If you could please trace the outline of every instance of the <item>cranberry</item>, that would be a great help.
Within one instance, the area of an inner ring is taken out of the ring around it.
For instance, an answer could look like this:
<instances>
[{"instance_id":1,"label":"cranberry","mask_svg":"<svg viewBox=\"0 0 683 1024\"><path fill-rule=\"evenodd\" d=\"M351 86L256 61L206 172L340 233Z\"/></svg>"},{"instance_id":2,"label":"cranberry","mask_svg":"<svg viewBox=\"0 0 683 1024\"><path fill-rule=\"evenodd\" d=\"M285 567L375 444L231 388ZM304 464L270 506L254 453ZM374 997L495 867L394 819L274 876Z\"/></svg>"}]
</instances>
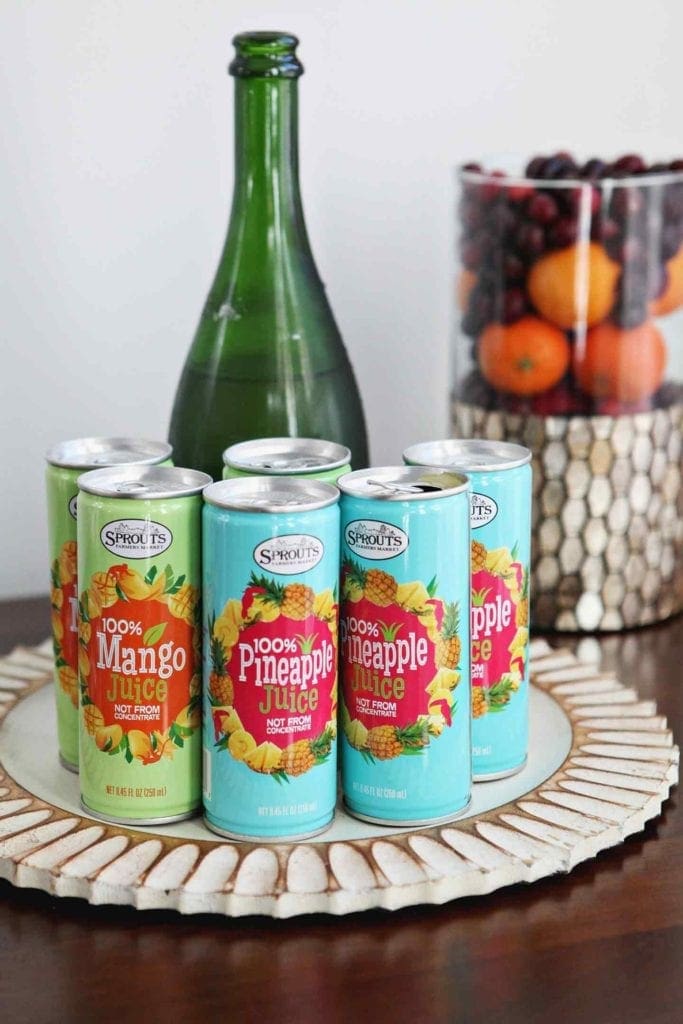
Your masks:
<instances>
[{"instance_id":1,"label":"cranberry","mask_svg":"<svg viewBox=\"0 0 683 1024\"><path fill-rule=\"evenodd\" d=\"M545 192L536 192L527 204L526 211L530 219L542 225L548 224L557 218L559 212L558 205L554 198Z\"/></svg>"},{"instance_id":2,"label":"cranberry","mask_svg":"<svg viewBox=\"0 0 683 1024\"><path fill-rule=\"evenodd\" d=\"M531 401L531 409L533 413L544 416L565 415L582 412L582 401L573 391L570 385L564 381L561 382L543 393L534 396Z\"/></svg>"},{"instance_id":3,"label":"cranberry","mask_svg":"<svg viewBox=\"0 0 683 1024\"><path fill-rule=\"evenodd\" d=\"M610 211L613 216L620 220L624 220L631 216L635 215L643 209L644 203L643 193L637 188L618 188L614 194L610 206Z\"/></svg>"},{"instance_id":4,"label":"cranberry","mask_svg":"<svg viewBox=\"0 0 683 1024\"><path fill-rule=\"evenodd\" d=\"M642 157L636 154L625 154L617 159L613 164L613 173L617 173L624 172L629 175L635 175L643 173L647 170L647 166Z\"/></svg>"},{"instance_id":5,"label":"cranberry","mask_svg":"<svg viewBox=\"0 0 683 1024\"><path fill-rule=\"evenodd\" d=\"M525 185L519 185L517 186L512 186L507 189L507 196L509 201L514 204L518 204L523 202L529 197L534 195L534 191L533 187Z\"/></svg>"},{"instance_id":6,"label":"cranberry","mask_svg":"<svg viewBox=\"0 0 683 1024\"><path fill-rule=\"evenodd\" d=\"M542 177L547 180L556 180L575 177L577 173L577 166L573 159L566 153L559 153L549 158L546 162L543 168Z\"/></svg>"},{"instance_id":7,"label":"cranberry","mask_svg":"<svg viewBox=\"0 0 683 1024\"><path fill-rule=\"evenodd\" d=\"M576 241L578 233L578 225L576 220L571 218L563 218L549 229L549 241L552 246L556 248L563 248L572 245Z\"/></svg>"},{"instance_id":8,"label":"cranberry","mask_svg":"<svg viewBox=\"0 0 683 1024\"><path fill-rule=\"evenodd\" d=\"M482 173L483 170L481 165L475 162L470 162L463 165L462 170L464 171L476 173Z\"/></svg>"}]
</instances>

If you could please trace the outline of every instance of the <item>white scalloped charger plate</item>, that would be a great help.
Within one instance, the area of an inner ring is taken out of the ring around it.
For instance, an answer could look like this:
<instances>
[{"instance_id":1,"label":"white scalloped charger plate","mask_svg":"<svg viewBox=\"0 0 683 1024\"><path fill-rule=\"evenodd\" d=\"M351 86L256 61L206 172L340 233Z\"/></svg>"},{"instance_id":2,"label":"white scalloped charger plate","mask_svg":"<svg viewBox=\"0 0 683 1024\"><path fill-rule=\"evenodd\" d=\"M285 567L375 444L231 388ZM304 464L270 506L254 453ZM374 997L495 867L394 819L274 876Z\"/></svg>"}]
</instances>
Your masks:
<instances>
[{"instance_id":1,"label":"white scalloped charger plate","mask_svg":"<svg viewBox=\"0 0 683 1024\"><path fill-rule=\"evenodd\" d=\"M554 651L543 641L532 642L531 756L524 771L509 779L475 785L469 815L450 825L406 830L384 828L356 821L340 810L330 831L312 841L272 845L240 844L216 838L197 820L161 827L132 830L87 818L78 802L78 778L58 765L52 693L50 644L20 649L0 660L0 876L20 887L34 887L59 896L83 897L93 904L129 904L139 909L176 909L182 913L259 914L281 917L318 912L341 914L379 907L390 909L425 903L440 903L561 872L622 841L656 815L678 777L678 748L652 701L642 701L613 676L565 651Z\"/></svg>"}]
</instances>

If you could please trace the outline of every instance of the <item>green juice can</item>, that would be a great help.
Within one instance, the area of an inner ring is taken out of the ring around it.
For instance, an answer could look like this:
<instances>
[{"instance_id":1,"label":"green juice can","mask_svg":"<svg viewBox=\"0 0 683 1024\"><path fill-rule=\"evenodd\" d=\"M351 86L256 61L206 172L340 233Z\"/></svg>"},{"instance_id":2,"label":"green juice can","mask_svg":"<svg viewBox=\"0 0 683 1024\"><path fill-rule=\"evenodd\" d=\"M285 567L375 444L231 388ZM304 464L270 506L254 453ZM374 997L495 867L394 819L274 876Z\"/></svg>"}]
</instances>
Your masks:
<instances>
[{"instance_id":1,"label":"green juice can","mask_svg":"<svg viewBox=\"0 0 683 1024\"><path fill-rule=\"evenodd\" d=\"M320 439L283 437L249 440L232 445L223 452L223 478L250 476L279 476L312 479L334 484L340 476L350 470L351 451L342 444Z\"/></svg>"},{"instance_id":2,"label":"green juice can","mask_svg":"<svg viewBox=\"0 0 683 1024\"><path fill-rule=\"evenodd\" d=\"M201 491L212 479L199 471L170 467L123 467L89 472L79 477L78 526L80 745L81 804L95 817L126 824L164 823L192 816L201 802Z\"/></svg>"},{"instance_id":3,"label":"green juice can","mask_svg":"<svg viewBox=\"0 0 683 1024\"><path fill-rule=\"evenodd\" d=\"M130 438L83 438L58 443L47 452L46 482L48 515L48 537L51 585L51 611L59 756L64 767L78 772L78 673L79 651L77 615L78 596L77 577L77 479L86 470L115 465L147 465L170 464L172 449L168 443Z\"/></svg>"}]
</instances>

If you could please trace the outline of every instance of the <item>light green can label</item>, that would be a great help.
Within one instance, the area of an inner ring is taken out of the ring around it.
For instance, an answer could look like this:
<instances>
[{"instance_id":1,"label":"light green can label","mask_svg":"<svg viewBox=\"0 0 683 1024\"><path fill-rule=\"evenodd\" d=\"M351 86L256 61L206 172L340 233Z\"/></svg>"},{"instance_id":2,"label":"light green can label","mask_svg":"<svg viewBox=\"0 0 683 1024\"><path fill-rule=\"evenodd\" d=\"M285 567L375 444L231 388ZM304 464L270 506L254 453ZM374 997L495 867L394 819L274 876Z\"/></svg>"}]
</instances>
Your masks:
<instances>
[{"instance_id":1,"label":"light green can label","mask_svg":"<svg viewBox=\"0 0 683 1024\"><path fill-rule=\"evenodd\" d=\"M54 658L54 673L59 751L62 761L69 767L78 769L78 642L77 539L76 500L78 492L76 480L81 471L48 465L46 475L48 514L48 535L51 589L51 617Z\"/></svg>"},{"instance_id":2,"label":"light green can label","mask_svg":"<svg viewBox=\"0 0 683 1024\"><path fill-rule=\"evenodd\" d=\"M157 822L187 816L199 805L201 793L201 676L200 545L201 495L143 500L102 497L82 490L79 497L79 555L80 769L82 802L92 811L112 820Z\"/></svg>"}]
</instances>

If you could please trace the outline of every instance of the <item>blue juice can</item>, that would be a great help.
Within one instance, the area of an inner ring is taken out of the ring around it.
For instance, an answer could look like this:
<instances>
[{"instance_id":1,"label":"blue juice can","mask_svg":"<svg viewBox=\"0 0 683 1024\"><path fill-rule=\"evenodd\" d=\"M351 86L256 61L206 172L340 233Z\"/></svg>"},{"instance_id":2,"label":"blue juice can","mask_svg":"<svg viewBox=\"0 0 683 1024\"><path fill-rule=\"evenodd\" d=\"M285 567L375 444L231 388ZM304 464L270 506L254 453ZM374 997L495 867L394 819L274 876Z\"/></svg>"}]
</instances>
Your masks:
<instances>
[{"instance_id":1,"label":"blue juice can","mask_svg":"<svg viewBox=\"0 0 683 1024\"><path fill-rule=\"evenodd\" d=\"M471 791L469 596L469 486L466 476L445 470L414 467L388 467L348 473L337 482L342 492L341 719L342 787L346 808L356 817L383 824L406 826L448 822L468 808Z\"/></svg>"},{"instance_id":2,"label":"blue juice can","mask_svg":"<svg viewBox=\"0 0 683 1024\"><path fill-rule=\"evenodd\" d=\"M525 765L528 754L529 710L529 582L532 485L531 452L523 446L499 441L455 439L414 445L404 452L405 461L465 472L471 480L471 607L473 751L474 780L491 780L514 774Z\"/></svg>"},{"instance_id":3,"label":"blue juice can","mask_svg":"<svg viewBox=\"0 0 683 1024\"><path fill-rule=\"evenodd\" d=\"M235 839L265 841L300 839L321 833L332 821L336 801L339 527L339 491L326 482L294 478L247 476L214 483L204 490L203 536L204 662L204 804L206 825L215 832Z\"/></svg>"}]
</instances>

